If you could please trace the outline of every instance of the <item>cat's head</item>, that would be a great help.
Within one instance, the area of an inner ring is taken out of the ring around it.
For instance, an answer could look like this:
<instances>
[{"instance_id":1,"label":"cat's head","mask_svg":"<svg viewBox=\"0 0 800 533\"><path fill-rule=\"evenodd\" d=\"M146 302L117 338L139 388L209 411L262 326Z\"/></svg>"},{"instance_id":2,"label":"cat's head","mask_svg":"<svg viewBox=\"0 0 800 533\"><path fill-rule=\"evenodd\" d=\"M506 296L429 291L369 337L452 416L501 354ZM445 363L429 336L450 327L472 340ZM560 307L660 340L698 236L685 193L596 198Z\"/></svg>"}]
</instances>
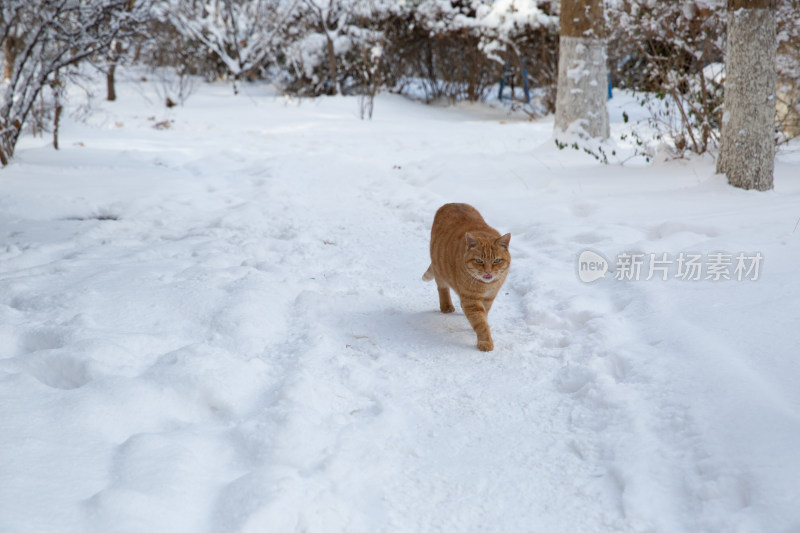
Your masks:
<instances>
[{"instance_id":1,"label":"cat's head","mask_svg":"<svg viewBox=\"0 0 800 533\"><path fill-rule=\"evenodd\" d=\"M509 251L510 234L506 234L498 238L475 237L469 233L465 233L466 246L464 258L469 276L486 283L490 283L503 276L509 268L511 259Z\"/></svg>"}]
</instances>

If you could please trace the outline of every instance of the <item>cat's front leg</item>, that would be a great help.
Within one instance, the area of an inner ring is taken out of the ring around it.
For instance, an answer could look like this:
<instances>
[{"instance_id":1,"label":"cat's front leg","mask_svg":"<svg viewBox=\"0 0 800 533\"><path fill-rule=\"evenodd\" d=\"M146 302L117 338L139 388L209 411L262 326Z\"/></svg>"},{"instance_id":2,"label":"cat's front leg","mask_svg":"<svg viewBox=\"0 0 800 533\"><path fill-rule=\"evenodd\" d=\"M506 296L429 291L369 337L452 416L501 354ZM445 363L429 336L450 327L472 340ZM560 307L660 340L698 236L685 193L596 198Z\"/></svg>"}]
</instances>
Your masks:
<instances>
[{"instance_id":1,"label":"cat's front leg","mask_svg":"<svg viewBox=\"0 0 800 533\"><path fill-rule=\"evenodd\" d=\"M487 319L487 313L482 300L466 300L462 299L462 309L470 323L477 336L477 346L480 351L493 351L493 343Z\"/></svg>"},{"instance_id":2,"label":"cat's front leg","mask_svg":"<svg viewBox=\"0 0 800 533\"><path fill-rule=\"evenodd\" d=\"M440 309L442 313L450 313L455 311L451 298L449 286L438 278L437 277L436 281L438 292L439 297Z\"/></svg>"},{"instance_id":3,"label":"cat's front leg","mask_svg":"<svg viewBox=\"0 0 800 533\"><path fill-rule=\"evenodd\" d=\"M438 290L440 306L441 313L450 313L455 311L451 298L450 291L449 287L445 286L439 286Z\"/></svg>"}]
</instances>

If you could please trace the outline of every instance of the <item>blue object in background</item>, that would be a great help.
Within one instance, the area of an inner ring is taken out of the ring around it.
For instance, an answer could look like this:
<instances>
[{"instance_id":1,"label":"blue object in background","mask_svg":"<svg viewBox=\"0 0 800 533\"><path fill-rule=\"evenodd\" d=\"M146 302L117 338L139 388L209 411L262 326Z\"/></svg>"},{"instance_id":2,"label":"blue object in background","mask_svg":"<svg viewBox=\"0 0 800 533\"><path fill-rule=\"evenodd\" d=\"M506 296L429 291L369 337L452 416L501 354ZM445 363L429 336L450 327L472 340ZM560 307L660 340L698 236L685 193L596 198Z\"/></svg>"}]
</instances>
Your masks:
<instances>
[{"instance_id":1,"label":"blue object in background","mask_svg":"<svg viewBox=\"0 0 800 533\"><path fill-rule=\"evenodd\" d=\"M506 78L511 72L508 60L506 61L499 84L498 100L503 100L503 92L506 85ZM522 60L522 66L523 86L525 97L525 102L530 103L530 96L527 71L524 60ZM512 94L512 100L514 95Z\"/></svg>"}]
</instances>

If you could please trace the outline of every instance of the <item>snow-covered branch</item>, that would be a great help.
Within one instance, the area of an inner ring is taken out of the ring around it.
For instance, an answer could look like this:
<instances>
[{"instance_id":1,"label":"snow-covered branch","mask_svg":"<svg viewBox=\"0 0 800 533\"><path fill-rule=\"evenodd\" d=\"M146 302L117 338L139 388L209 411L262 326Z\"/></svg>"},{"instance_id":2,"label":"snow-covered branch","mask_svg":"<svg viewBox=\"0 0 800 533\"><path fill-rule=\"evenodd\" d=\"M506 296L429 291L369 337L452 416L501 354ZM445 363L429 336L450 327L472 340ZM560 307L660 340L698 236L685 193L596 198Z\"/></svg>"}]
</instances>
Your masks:
<instances>
[{"instance_id":1,"label":"snow-covered branch","mask_svg":"<svg viewBox=\"0 0 800 533\"><path fill-rule=\"evenodd\" d=\"M203 47L221 61L234 81L238 80L255 72L274 62L280 45L280 38L299 1L265 0L203 0L199 1L183 0L169 0L158 3L156 10L156 16L172 25L177 32L186 38L201 43Z\"/></svg>"},{"instance_id":2,"label":"snow-covered branch","mask_svg":"<svg viewBox=\"0 0 800 533\"><path fill-rule=\"evenodd\" d=\"M122 32L136 23L145 11L145 2L128 0L4 0L0 14L0 34L4 41L5 80L0 108L0 161L4 166L13 155L16 142L38 96L56 73L102 51ZM12 46L7 46L13 36Z\"/></svg>"}]
</instances>

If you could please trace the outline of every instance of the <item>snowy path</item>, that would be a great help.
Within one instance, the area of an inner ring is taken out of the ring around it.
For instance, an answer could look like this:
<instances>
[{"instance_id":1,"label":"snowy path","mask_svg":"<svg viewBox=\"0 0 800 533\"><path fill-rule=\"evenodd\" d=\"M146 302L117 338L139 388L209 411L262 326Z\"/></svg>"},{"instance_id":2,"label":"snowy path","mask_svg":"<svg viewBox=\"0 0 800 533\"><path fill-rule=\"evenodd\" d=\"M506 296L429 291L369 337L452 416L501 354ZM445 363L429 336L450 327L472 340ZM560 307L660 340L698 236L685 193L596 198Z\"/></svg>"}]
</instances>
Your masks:
<instances>
[{"instance_id":1,"label":"snowy path","mask_svg":"<svg viewBox=\"0 0 800 533\"><path fill-rule=\"evenodd\" d=\"M786 179L800 168L796 154L778 167L781 189L758 198L724 187L708 162L664 164L647 168L601 167L582 155L550 148L550 122L520 122L489 111L427 108L395 97L380 98L374 122L357 121L355 100L330 98L288 105L263 93L234 99L225 87L203 87L161 132L134 104L106 105L89 126L72 123L57 154L31 139L14 166L0 173L0 457L0 531L248 531L368 532L477 531L796 532L800 526L799 394L796 321L800 308L792 271L800 256L791 225L796 219L800 187ZM434 285L423 283L430 223L437 206L449 201L470 201L500 230L512 232L513 271L490 316L497 350L485 355L474 348L474 335L462 313L439 314ZM634 249L652 252L761 250L773 266L773 277L749 284L602 281L589 286L576 280L575 257L585 247L611 254ZM752 307L762 315L725 319L711 311L715 305Z\"/></svg>"}]
</instances>

